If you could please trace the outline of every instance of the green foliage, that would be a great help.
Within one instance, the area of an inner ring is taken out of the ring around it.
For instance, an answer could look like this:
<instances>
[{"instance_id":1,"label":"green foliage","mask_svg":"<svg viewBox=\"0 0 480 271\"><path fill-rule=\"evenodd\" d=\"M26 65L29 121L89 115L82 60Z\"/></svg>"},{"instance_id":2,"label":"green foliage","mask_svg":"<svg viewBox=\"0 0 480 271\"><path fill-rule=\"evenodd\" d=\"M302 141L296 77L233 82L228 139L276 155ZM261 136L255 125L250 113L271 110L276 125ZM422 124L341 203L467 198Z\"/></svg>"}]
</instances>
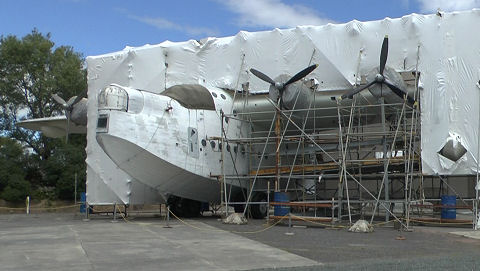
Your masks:
<instances>
[{"instance_id":1,"label":"green foliage","mask_svg":"<svg viewBox=\"0 0 480 271\"><path fill-rule=\"evenodd\" d=\"M63 114L62 108L50 98L54 92L67 99L86 89L86 73L83 67L83 59L81 54L74 52L72 47L66 46L60 46L54 49L54 44L50 39L50 34L43 35L35 29L20 40L14 36L0 37L0 114L1 118L0 125L0 134L14 138L26 144L34 150L41 159L47 159L55 145L54 140L42 136L37 133L16 127L15 123L20 119L43 118Z\"/></svg>"},{"instance_id":2,"label":"green foliage","mask_svg":"<svg viewBox=\"0 0 480 271\"><path fill-rule=\"evenodd\" d=\"M0 37L0 197L9 200L17 200L31 192L37 195L51 195L50 191L55 191L55 195L64 199L73 199L74 181L74 174L78 173L78 184L85 183L85 149L86 141L85 136L72 136L68 146L63 139L55 139L44 137L41 133L20 128L16 126L17 120L49 117L64 114L63 109L50 97L55 93L67 99L81 92L86 89L86 74L82 55L76 52L69 46L56 46L50 38L50 34L45 35L34 29L31 33L20 39L12 35ZM22 145L29 150L26 154Z\"/></svg>"},{"instance_id":3,"label":"green foliage","mask_svg":"<svg viewBox=\"0 0 480 271\"><path fill-rule=\"evenodd\" d=\"M74 179L76 173L78 182L79 184L81 180L85 180L85 163L86 155L85 151L79 151L78 144L82 145L82 138L76 136L72 136L69 141L69 143L55 149L50 157L45 164L45 169L46 175L45 182L46 186L55 187L55 193L58 198L66 200L73 199L74 191Z\"/></svg>"},{"instance_id":4,"label":"green foliage","mask_svg":"<svg viewBox=\"0 0 480 271\"><path fill-rule=\"evenodd\" d=\"M0 191L6 188L10 183L11 179L14 179L18 180L19 178L24 179L24 170L23 166L24 164L25 156L23 152L23 147L14 140L7 138L0 138Z\"/></svg>"},{"instance_id":5,"label":"green foliage","mask_svg":"<svg viewBox=\"0 0 480 271\"><path fill-rule=\"evenodd\" d=\"M0 138L0 191L2 191L0 195L3 199L16 202L24 200L30 191L30 183L25 180L26 155L24 153L22 146L14 140L7 138Z\"/></svg>"},{"instance_id":6,"label":"green foliage","mask_svg":"<svg viewBox=\"0 0 480 271\"><path fill-rule=\"evenodd\" d=\"M10 176L7 186L4 188L1 194L1 197L7 201L16 202L20 202L24 200L25 200L26 196L30 194L31 186L29 182L27 181L20 175L15 174Z\"/></svg>"}]
</instances>

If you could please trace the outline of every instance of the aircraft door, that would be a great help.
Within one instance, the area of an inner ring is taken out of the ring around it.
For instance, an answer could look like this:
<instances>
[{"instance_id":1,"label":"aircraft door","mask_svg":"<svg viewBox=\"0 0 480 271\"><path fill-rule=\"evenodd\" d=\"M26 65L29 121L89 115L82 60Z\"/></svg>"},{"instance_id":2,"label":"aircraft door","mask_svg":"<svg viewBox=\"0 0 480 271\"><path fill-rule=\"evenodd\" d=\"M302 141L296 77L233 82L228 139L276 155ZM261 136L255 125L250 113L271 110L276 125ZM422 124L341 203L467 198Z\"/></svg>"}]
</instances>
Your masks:
<instances>
[{"instance_id":1,"label":"aircraft door","mask_svg":"<svg viewBox=\"0 0 480 271\"><path fill-rule=\"evenodd\" d=\"M196 128L190 127L189 127L187 133L188 131L188 154L193 157L196 158L200 157L199 156L198 139L198 132Z\"/></svg>"}]
</instances>

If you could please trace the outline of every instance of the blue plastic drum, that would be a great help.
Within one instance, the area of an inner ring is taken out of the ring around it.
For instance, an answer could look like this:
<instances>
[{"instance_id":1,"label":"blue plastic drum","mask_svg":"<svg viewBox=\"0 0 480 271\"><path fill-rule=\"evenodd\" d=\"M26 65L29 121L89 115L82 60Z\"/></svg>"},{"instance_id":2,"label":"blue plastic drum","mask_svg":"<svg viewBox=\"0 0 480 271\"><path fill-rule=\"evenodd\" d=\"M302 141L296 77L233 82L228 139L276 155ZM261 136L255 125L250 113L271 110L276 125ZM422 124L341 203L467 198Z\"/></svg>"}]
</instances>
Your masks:
<instances>
[{"instance_id":1,"label":"blue plastic drum","mask_svg":"<svg viewBox=\"0 0 480 271\"><path fill-rule=\"evenodd\" d=\"M274 215L277 216L284 216L289 214L290 212L290 206L286 206L276 205L274 207ZM277 202L289 202L289 197L287 193L283 192L275 192L274 195L274 201Z\"/></svg>"},{"instance_id":2,"label":"blue plastic drum","mask_svg":"<svg viewBox=\"0 0 480 271\"><path fill-rule=\"evenodd\" d=\"M450 208L442 207L441 214L441 218L444 219L456 219L456 207L455 209L456 203L456 196L454 195L442 195L441 198L441 202L442 206L453 206L453 208Z\"/></svg>"}]
</instances>

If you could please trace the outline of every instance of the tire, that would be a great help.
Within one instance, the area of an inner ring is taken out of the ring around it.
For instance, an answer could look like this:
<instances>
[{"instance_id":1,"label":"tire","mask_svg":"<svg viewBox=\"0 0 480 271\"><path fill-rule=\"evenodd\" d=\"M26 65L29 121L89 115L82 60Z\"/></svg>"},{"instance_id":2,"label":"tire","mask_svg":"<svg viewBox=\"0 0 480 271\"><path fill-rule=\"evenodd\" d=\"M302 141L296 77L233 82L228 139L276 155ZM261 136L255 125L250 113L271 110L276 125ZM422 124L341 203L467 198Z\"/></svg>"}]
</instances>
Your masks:
<instances>
[{"instance_id":1,"label":"tire","mask_svg":"<svg viewBox=\"0 0 480 271\"><path fill-rule=\"evenodd\" d=\"M242 203L242 205L235 204L237 205L233 205L234 211L236 213L243 213L244 211L244 207L245 207Z\"/></svg>"},{"instance_id":2,"label":"tire","mask_svg":"<svg viewBox=\"0 0 480 271\"><path fill-rule=\"evenodd\" d=\"M201 202L189 199L184 199L185 201L185 217L196 217L200 216L201 206Z\"/></svg>"},{"instance_id":3,"label":"tire","mask_svg":"<svg viewBox=\"0 0 480 271\"><path fill-rule=\"evenodd\" d=\"M252 202L264 202L266 203L265 204L254 204L250 205L250 209L252 217L252 218L257 219L262 219L266 217L269 209L269 206L266 204L267 203L267 195L263 192L257 192L252 198Z\"/></svg>"},{"instance_id":4,"label":"tire","mask_svg":"<svg viewBox=\"0 0 480 271\"><path fill-rule=\"evenodd\" d=\"M202 204L198 201L193 200L184 198L177 197L173 197L168 201L169 203L170 209L176 216L181 217L196 217L200 215L201 205Z\"/></svg>"},{"instance_id":5,"label":"tire","mask_svg":"<svg viewBox=\"0 0 480 271\"><path fill-rule=\"evenodd\" d=\"M167 202L172 213L179 217L183 217L184 215L183 210L184 212L184 204L181 198L172 196L172 197L169 198Z\"/></svg>"},{"instance_id":6,"label":"tire","mask_svg":"<svg viewBox=\"0 0 480 271\"><path fill-rule=\"evenodd\" d=\"M246 200L242 192L239 192L235 194L236 195L232 197L232 202L245 202ZM243 204L233 204L229 206L233 206L235 213L243 213L245 208L245 205ZM246 192L247 191L243 192L246 193Z\"/></svg>"}]
</instances>

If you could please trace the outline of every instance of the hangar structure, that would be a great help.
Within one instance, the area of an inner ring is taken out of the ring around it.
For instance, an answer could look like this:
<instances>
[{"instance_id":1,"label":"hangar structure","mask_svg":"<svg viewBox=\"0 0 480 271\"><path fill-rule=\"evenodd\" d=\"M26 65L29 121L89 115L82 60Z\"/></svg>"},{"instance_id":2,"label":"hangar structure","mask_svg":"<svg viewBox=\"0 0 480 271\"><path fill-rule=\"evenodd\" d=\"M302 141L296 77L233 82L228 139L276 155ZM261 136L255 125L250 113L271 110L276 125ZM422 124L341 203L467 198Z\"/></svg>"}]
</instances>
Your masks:
<instances>
[{"instance_id":1,"label":"hangar structure","mask_svg":"<svg viewBox=\"0 0 480 271\"><path fill-rule=\"evenodd\" d=\"M470 30L480 24L480 10L425 15L413 14L395 19L387 18L378 21L308 26L259 32L239 32L236 36L179 42L166 41L160 44L126 48L121 51L103 55L87 57L88 76L87 173L87 202L92 205L163 203L166 196L122 170L103 150L96 139L99 116L98 95L106 86L114 84L155 94L180 84L195 84L222 90L229 94L232 109L216 120L222 124L222 136L206 140L232 146L232 150L218 149L222 171L214 176L223 184L229 179L256 190L271 186L272 190L290 192L295 201L304 201L303 211L313 203L332 203L336 219L369 214L392 216L408 216L412 210L439 205L441 195L454 195L458 203L475 214L480 151L480 37ZM258 97L269 93L270 84L256 77L252 68L270 76L292 75L312 64L319 65L301 81L310 91L303 100L297 96L290 99L307 101L303 107L285 108L259 102ZM415 102L411 104L404 100L387 96L375 100L375 91L383 92L384 86L371 87L349 99L340 97L356 87L366 85L378 71L378 61L385 35L389 41L386 73L395 73L395 82L401 82ZM224 169L232 167L240 150L234 147L243 148L249 165L247 174L234 174ZM248 135L236 136L223 132L229 126L228 118L250 126ZM226 186L222 190L222 203L234 202ZM143 128L125 122L125 130L134 133Z\"/></svg>"}]
</instances>

